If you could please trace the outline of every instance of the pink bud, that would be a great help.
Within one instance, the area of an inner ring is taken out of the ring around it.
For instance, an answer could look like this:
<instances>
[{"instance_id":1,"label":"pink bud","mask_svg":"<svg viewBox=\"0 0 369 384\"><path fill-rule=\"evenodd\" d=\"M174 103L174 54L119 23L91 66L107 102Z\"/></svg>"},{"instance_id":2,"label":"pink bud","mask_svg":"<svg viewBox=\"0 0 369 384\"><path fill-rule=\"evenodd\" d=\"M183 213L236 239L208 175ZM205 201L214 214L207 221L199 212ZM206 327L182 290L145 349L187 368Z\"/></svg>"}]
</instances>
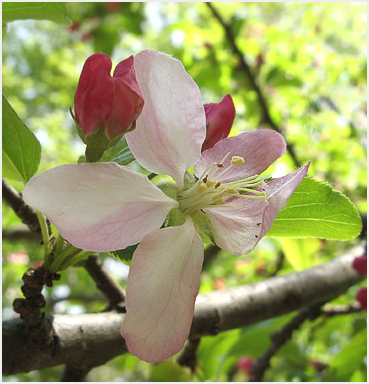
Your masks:
<instances>
[{"instance_id":1,"label":"pink bud","mask_svg":"<svg viewBox=\"0 0 369 384\"><path fill-rule=\"evenodd\" d=\"M367 275L367 255L363 255L365 256L356 257L353 261L352 267L358 272L363 275Z\"/></svg>"},{"instance_id":2,"label":"pink bud","mask_svg":"<svg viewBox=\"0 0 369 384\"><path fill-rule=\"evenodd\" d=\"M236 366L236 368L241 371L242 371L248 375L251 376L251 367L255 361L254 359L247 357L242 357L237 361Z\"/></svg>"},{"instance_id":3,"label":"pink bud","mask_svg":"<svg viewBox=\"0 0 369 384\"><path fill-rule=\"evenodd\" d=\"M98 53L89 57L86 61L82 71L74 98L75 110L75 119L84 139L99 130L103 130L108 141L116 138L128 131L134 129L136 120L139 116L143 107L143 100L142 95L137 83L133 64L134 60L133 56L119 63L116 68L112 78L110 74L112 63L109 57L104 54Z\"/></svg>"},{"instance_id":4,"label":"pink bud","mask_svg":"<svg viewBox=\"0 0 369 384\"><path fill-rule=\"evenodd\" d=\"M213 103L205 104L204 106L206 117L206 124L207 132L205 140L202 147L202 151L212 148L217 142L228 136L232 126L235 116L235 109L233 101L230 95L228 93L220 103Z\"/></svg>"},{"instance_id":5,"label":"pink bud","mask_svg":"<svg viewBox=\"0 0 369 384\"><path fill-rule=\"evenodd\" d=\"M363 288L362 288L357 292L356 297L357 301L360 303L361 307L363 310L367 310L367 288L365 287Z\"/></svg>"}]
</instances>

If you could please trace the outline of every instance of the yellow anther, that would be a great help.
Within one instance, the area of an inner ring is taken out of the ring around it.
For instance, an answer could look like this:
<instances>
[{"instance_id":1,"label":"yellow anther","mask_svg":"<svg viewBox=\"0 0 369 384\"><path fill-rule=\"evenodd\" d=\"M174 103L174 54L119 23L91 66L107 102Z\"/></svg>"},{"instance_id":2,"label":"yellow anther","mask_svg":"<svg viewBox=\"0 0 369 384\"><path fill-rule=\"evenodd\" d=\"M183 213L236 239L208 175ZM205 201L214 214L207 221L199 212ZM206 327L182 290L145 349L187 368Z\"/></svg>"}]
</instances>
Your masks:
<instances>
[{"instance_id":1,"label":"yellow anther","mask_svg":"<svg viewBox=\"0 0 369 384\"><path fill-rule=\"evenodd\" d=\"M207 178L206 185L208 187L209 187L216 184L218 182L208 179Z\"/></svg>"},{"instance_id":2,"label":"yellow anther","mask_svg":"<svg viewBox=\"0 0 369 384\"><path fill-rule=\"evenodd\" d=\"M217 205L225 205L226 203L227 202L222 199L219 199L213 202Z\"/></svg>"},{"instance_id":3,"label":"yellow anther","mask_svg":"<svg viewBox=\"0 0 369 384\"><path fill-rule=\"evenodd\" d=\"M239 194L239 193L236 189L232 188L231 187L228 191L227 189L227 194Z\"/></svg>"},{"instance_id":4,"label":"yellow anther","mask_svg":"<svg viewBox=\"0 0 369 384\"><path fill-rule=\"evenodd\" d=\"M200 193L204 192L207 188L207 185L205 183L201 182L197 187L197 191Z\"/></svg>"},{"instance_id":5,"label":"yellow anther","mask_svg":"<svg viewBox=\"0 0 369 384\"><path fill-rule=\"evenodd\" d=\"M237 156L233 156L231 162L232 165L236 165L243 164L245 161L243 157Z\"/></svg>"}]
</instances>

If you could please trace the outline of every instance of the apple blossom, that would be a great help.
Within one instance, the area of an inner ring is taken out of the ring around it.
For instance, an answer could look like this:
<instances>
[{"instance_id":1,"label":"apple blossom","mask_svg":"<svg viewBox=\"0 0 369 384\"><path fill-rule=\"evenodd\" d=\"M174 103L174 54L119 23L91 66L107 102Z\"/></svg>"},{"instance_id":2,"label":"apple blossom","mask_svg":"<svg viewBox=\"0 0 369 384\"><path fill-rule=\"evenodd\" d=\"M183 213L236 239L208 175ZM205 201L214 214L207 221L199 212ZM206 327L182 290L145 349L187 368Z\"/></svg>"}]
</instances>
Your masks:
<instances>
[{"instance_id":1,"label":"apple blossom","mask_svg":"<svg viewBox=\"0 0 369 384\"><path fill-rule=\"evenodd\" d=\"M135 130L126 135L129 146L137 161L150 172L169 175L176 181L155 185L145 176L128 167L112 163L91 163L62 165L32 178L25 187L23 195L26 202L46 215L64 238L77 247L93 251L114 251L140 242L132 258L127 284L126 314L122 326L122 333L130 353L148 362L157 362L168 358L181 350L189 334L197 295L204 254L202 236L207 236L220 247L235 255L248 254L268 231L277 215L306 174L309 164L285 176L267 183L259 175L286 152L286 143L280 134L271 130L257 130L221 140L211 148L201 153L201 148L206 136L206 121L199 88L185 70L181 62L164 53L148 50L140 53L134 58L137 80L146 103ZM186 171L194 165L193 173Z\"/></svg>"},{"instance_id":2,"label":"apple blossom","mask_svg":"<svg viewBox=\"0 0 369 384\"><path fill-rule=\"evenodd\" d=\"M135 128L136 120L139 116L143 107L143 100L141 92L137 84L134 67L134 58L132 56L121 62L117 65L112 78L110 74L112 63L108 55L97 53L88 58L85 63L82 71L74 98L75 110L73 117L76 123L79 135L87 145L89 151L97 152L102 154L104 150L113 145L121 138L123 134Z\"/></svg>"},{"instance_id":3,"label":"apple blossom","mask_svg":"<svg viewBox=\"0 0 369 384\"><path fill-rule=\"evenodd\" d=\"M204 104L204 106L206 117L206 137L203 143L202 147L202 151L212 148L217 142L225 138L229 135L233 122L235 118L235 109L232 98L228 93L220 103L214 103Z\"/></svg>"}]
</instances>

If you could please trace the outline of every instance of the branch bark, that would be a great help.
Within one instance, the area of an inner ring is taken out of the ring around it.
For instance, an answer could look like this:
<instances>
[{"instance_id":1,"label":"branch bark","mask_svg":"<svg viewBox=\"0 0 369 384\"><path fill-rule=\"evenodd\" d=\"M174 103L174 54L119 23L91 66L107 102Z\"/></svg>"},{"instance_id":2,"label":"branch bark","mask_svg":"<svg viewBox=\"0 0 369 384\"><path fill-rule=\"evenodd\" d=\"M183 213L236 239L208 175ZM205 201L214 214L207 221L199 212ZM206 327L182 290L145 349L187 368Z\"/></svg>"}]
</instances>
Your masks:
<instances>
[{"instance_id":1,"label":"branch bark","mask_svg":"<svg viewBox=\"0 0 369 384\"><path fill-rule=\"evenodd\" d=\"M353 258L362 254L364 249L361 245L350 252L327 263L307 270L282 276L274 277L253 284L198 295L190 337L194 339L232 329L246 326L309 306L332 300L342 294L351 286L362 280L363 276L359 275L351 266ZM120 333L120 328L124 315L114 312L106 312L95 314L69 315L45 315L53 330L54 344L46 351L40 352L35 345L29 344L29 338L23 321L18 318L3 322L3 375L22 373L62 364L74 367L78 366L83 371L98 366L127 351Z\"/></svg>"}]
</instances>

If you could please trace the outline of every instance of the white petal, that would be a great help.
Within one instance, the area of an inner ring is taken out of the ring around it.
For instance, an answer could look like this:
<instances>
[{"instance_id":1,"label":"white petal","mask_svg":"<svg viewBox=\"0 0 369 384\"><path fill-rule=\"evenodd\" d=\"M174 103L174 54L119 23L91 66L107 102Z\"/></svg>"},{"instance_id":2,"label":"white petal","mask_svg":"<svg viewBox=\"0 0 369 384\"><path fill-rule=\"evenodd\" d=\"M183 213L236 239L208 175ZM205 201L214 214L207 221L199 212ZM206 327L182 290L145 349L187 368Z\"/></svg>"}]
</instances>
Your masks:
<instances>
[{"instance_id":1,"label":"white petal","mask_svg":"<svg viewBox=\"0 0 369 384\"><path fill-rule=\"evenodd\" d=\"M167 174L173 177L176 181L180 190L182 189L184 172L196 163L201 154L201 149L206 133L206 126L205 113L202 102L200 90L194 81L185 70L181 62L166 54L151 50L146 50L135 56L135 69L138 83L142 92L145 104L141 114L137 121L136 129L126 135L129 146L138 162L149 171L159 174Z\"/></svg>"},{"instance_id":2,"label":"white petal","mask_svg":"<svg viewBox=\"0 0 369 384\"><path fill-rule=\"evenodd\" d=\"M82 164L68 164L57 167L32 178L24 188L23 195L25 202L34 208L44 213L60 232L62 236L76 247L93 251L108 251L121 249L139 242L145 235L153 230L160 228L170 210L178 205L176 201L168 197L142 174L114 163L84 163Z\"/></svg>"},{"instance_id":3,"label":"white petal","mask_svg":"<svg viewBox=\"0 0 369 384\"><path fill-rule=\"evenodd\" d=\"M261 235L262 221L264 211L268 204L265 200L258 199L234 198L225 205L204 209L211 222L213 228L215 243L224 250L236 256L248 254L256 245L260 239Z\"/></svg>"},{"instance_id":4,"label":"white petal","mask_svg":"<svg viewBox=\"0 0 369 384\"><path fill-rule=\"evenodd\" d=\"M134 254L127 283L127 313L122 324L122 334L127 344L129 352L143 360L151 363L161 361L170 357L181 350L189 334L193 316L195 300L199 289L199 280L204 256L202 240L195 230L191 219L187 219L186 223L180 226L170 227L155 231L147 235L140 244Z\"/></svg>"}]
</instances>

